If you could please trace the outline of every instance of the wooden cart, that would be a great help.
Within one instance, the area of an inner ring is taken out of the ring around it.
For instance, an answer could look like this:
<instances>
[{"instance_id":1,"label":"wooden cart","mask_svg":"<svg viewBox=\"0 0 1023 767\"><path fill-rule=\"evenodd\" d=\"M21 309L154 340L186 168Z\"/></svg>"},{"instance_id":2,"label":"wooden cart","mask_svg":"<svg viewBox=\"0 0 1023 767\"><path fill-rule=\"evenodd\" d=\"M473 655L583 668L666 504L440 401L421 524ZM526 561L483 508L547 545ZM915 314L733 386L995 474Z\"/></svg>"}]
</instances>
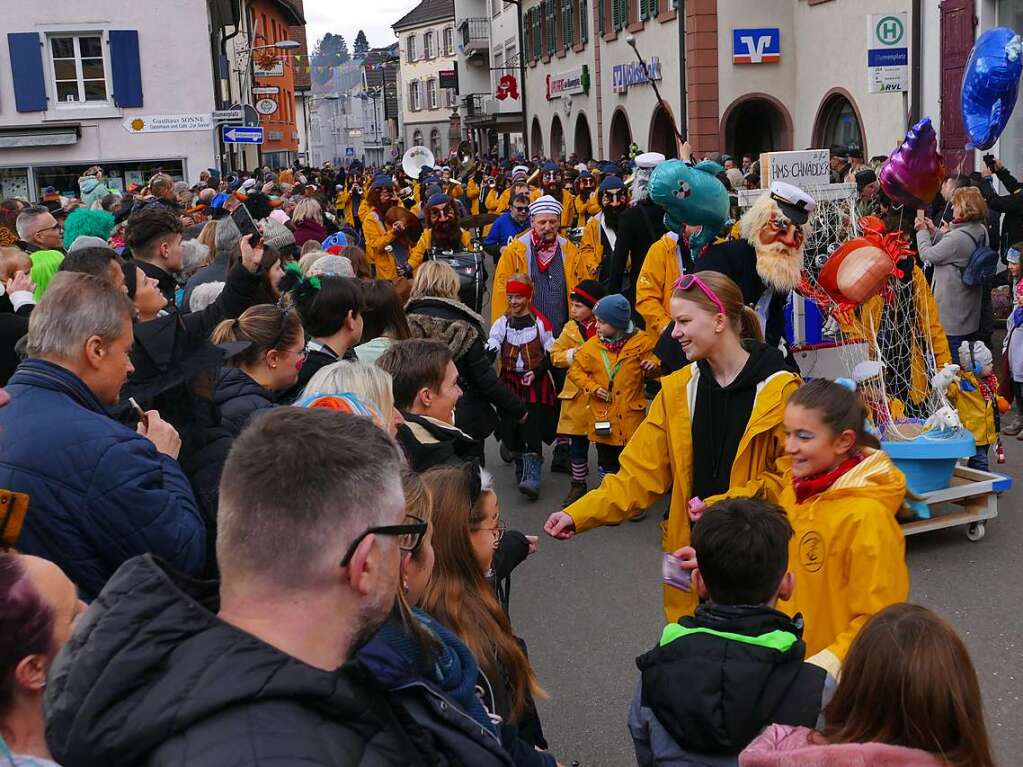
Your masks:
<instances>
[{"instance_id":1,"label":"wooden cart","mask_svg":"<svg viewBox=\"0 0 1023 767\"><path fill-rule=\"evenodd\" d=\"M932 517L902 524L905 536L961 525L967 525L966 537L974 542L982 539L986 532L986 521L998 517L998 496L1012 487L1012 479L1005 475L973 469L960 465L955 468L950 487L924 494L924 499L931 511Z\"/></svg>"}]
</instances>

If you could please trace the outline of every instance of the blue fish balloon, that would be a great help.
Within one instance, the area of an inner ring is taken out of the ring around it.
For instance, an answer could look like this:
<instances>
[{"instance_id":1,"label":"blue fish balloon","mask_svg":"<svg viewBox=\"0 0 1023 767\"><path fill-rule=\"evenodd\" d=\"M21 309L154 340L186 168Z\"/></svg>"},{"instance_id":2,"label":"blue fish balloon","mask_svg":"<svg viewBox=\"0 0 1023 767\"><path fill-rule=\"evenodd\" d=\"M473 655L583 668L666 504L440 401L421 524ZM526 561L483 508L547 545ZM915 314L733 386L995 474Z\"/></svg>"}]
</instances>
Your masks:
<instances>
[{"instance_id":1,"label":"blue fish balloon","mask_svg":"<svg viewBox=\"0 0 1023 767\"><path fill-rule=\"evenodd\" d=\"M710 244L728 220L729 204L727 191L716 175L724 171L720 164L706 160L691 166L680 160L669 160L657 165L650 178L649 191L652 200L663 207L665 211L664 223L668 230L678 233L686 225L702 227L701 231L690 240L690 246L695 254L705 245Z\"/></svg>"},{"instance_id":2,"label":"blue fish balloon","mask_svg":"<svg viewBox=\"0 0 1023 767\"><path fill-rule=\"evenodd\" d=\"M970 142L966 148L986 150L993 146L1004 129L1016 103L1019 82L1023 66L1023 44L1019 35L1007 27L997 27L983 33L976 42L964 70L961 92L961 110L963 122Z\"/></svg>"}]
</instances>

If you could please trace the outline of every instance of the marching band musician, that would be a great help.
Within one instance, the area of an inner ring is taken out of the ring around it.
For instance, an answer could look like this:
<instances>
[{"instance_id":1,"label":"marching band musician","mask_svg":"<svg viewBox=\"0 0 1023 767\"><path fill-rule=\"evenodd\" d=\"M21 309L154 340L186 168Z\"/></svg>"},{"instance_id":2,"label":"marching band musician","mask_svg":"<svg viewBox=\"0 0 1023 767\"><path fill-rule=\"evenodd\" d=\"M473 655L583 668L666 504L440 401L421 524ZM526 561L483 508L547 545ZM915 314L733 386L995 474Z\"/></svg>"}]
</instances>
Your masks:
<instances>
[{"instance_id":1,"label":"marching band musician","mask_svg":"<svg viewBox=\"0 0 1023 767\"><path fill-rule=\"evenodd\" d=\"M599 195L595 193L597 185L593 175L587 170L583 170L578 174L573 187L575 193L574 200L574 227L584 227L591 218L599 213L601 209Z\"/></svg>"},{"instance_id":2,"label":"marching band musician","mask_svg":"<svg viewBox=\"0 0 1023 767\"><path fill-rule=\"evenodd\" d=\"M473 249L471 233L462 229L460 225L457 205L451 196L444 193L429 196L425 210L425 228L409 259L409 267L414 271L427 257L431 251L468 251Z\"/></svg>"},{"instance_id":3,"label":"marching band musician","mask_svg":"<svg viewBox=\"0 0 1023 767\"><path fill-rule=\"evenodd\" d=\"M389 229L385 224L384 217L388 210L398 203L395 186L390 176L378 175L373 180L367 198L368 211L362 219L367 258L375 271L375 278L393 280L398 276L399 267L392 251L387 249L404 230L404 222L396 221ZM407 272L404 276L410 276L410 270L402 269Z\"/></svg>"},{"instance_id":4,"label":"marching band musician","mask_svg":"<svg viewBox=\"0 0 1023 767\"><path fill-rule=\"evenodd\" d=\"M563 188L563 182L561 170L555 162L546 162L542 167L541 186L543 194L552 197L560 203L562 209L561 218L561 230L571 228L575 216L574 195Z\"/></svg>"}]
</instances>

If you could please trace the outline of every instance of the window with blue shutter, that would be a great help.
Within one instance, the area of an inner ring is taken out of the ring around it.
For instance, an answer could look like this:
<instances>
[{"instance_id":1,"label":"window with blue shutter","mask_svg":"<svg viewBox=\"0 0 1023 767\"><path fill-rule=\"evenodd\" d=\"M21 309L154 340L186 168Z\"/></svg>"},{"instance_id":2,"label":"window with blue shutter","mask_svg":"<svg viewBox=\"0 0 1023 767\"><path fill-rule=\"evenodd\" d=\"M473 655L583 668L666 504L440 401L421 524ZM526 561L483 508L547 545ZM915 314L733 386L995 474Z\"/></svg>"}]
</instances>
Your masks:
<instances>
[{"instance_id":1,"label":"window with blue shutter","mask_svg":"<svg viewBox=\"0 0 1023 767\"><path fill-rule=\"evenodd\" d=\"M138 32L134 30L111 30L108 34L114 102L116 106L124 108L137 108L143 106L143 99Z\"/></svg>"},{"instance_id":2,"label":"window with blue shutter","mask_svg":"<svg viewBox=\"0 0 1023 767\"><path fill-rule=\"evenodd\" d=\"M580 0L579 11L580 37L581 42L585 44L588 42L588 5L587 0Z\"/></svg>"},{"instance_id":3,"label":"window with blue shutter","mask_svg":"<svg viewBox=\"0 0 1023 767\"><path fill-rule=\"evenodd\" d=\"M42 44L38 33L7 33L16 106L17 112L32 112L47 111L47 98L42 57Z\"/></svg>"}]
</instances>

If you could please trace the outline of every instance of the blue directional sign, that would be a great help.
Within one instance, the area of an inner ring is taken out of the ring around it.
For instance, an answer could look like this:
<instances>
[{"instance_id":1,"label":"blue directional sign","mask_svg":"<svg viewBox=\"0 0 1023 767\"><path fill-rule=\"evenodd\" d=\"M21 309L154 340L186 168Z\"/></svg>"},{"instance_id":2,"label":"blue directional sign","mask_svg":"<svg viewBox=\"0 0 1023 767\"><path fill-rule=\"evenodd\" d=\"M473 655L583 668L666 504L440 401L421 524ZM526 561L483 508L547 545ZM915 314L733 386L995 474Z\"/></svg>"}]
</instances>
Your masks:
<instances>
[{"instance_id":1,"label":"blue directional sign","mask_svg":"<svg viewBox=\"0 0 1023 767\"><path fill-rule=\"evenodd\" d=\"M224 143L258 144L262 144L264 140L264 131L262 127L225 126L222 129Z\"/></svg>"}]
</instances>

